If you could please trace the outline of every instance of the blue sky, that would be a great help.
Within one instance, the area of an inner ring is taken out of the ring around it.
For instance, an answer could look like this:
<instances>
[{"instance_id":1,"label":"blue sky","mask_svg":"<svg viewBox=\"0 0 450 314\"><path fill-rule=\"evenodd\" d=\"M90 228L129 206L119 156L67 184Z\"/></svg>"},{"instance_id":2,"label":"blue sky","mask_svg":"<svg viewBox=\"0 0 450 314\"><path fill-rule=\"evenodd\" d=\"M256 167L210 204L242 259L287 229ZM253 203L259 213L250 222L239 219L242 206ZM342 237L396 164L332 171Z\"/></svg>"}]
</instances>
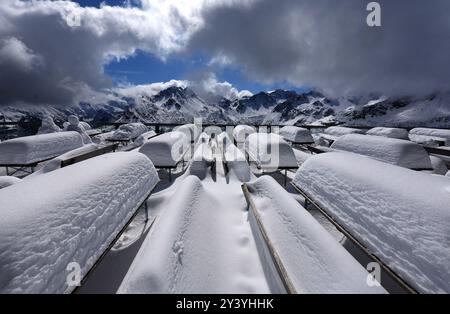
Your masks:
<instances>
[{"instance_id":1,"label":"blue sky","mask_svg":"<svg viewBox=\"0 0 450 314\"><path fill-rule=\"evenodd\" d=\"M211 71L212 69L208 67L208 58L197 55L192 56L188 58L184 57L169 57L169 59L164 61L150 54L143 52L137 52L135 55L123 60L118 61L114 61L106 66L104 70L107 75L111 77L114 83L118 85L125 84L130 84L134 85L151 83L156 82L165 82L174 79L180 80L187 79L197 72L204 71ZM297 88L287 83L280 82L275 84L261 84L253 80L247 78L240 69L233 67L215 67L213 71L219 81L227 81L240 90L249 90L254 93L264 90L273 90L278 88L300 90L304 88ZM98 7L103 3L110 5L122 5L126 2L123 0L76 0L82 6L91 6Z\"/></svg>"}]
</instances>

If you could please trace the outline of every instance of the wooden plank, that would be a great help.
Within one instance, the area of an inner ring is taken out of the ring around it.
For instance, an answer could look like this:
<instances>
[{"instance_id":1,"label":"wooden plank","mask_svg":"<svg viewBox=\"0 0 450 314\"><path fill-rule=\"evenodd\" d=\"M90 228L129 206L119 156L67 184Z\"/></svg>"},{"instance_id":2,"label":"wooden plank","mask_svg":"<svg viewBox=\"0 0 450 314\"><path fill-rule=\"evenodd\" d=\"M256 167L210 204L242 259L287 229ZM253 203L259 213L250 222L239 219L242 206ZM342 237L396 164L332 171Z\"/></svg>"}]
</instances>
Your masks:
<instances>
[{"instance_id":1,"label":"wooden plank","mask_svg":"<svg viewBox=\"0 0 450 314\"><path fill-rule=\"evenodd\" d=\"M389 276L406 291L411 294L418 294L418 291L415 289L404 280L394 271L388 266L379 258L374 254L355 236L343 226L331 215L324 209L320 206L305 192L299 187L295 183L291 182L291 184L297 192L303 196L307 202L311 203L326 219L336 227L336 229L346 236L349 239L367 255L371 259L375 262L378 263Z\"/></svg>"},{"instance_id":2,"label":"wooden plank","mask_svg":"<svg viewBox=\"0 0 450 314\"><path fill-rule=\"evenodd\" d=\"M249 192L246 184L244 183L241 187L247 202L257 222L258 228L262 235L265 243L270 253L272 259L274 263L276 269L285 289L288 294L298 294L287 272L281 259L269 237L263 224L259 214Z\"/></svg>"},{"instance_id":3,"label":"wooden plank","mask_svg":"<svg viewBox=\"0 0 450 314\"><path fill-rule=\"evenodd\" d=\"M87 152L61 161L61 166L62 168L82 161L98 156L111 152L113 152L118 148L118 144L116 142L115 144L111 144L92 151Z\"/></svg>"}]
</instances>

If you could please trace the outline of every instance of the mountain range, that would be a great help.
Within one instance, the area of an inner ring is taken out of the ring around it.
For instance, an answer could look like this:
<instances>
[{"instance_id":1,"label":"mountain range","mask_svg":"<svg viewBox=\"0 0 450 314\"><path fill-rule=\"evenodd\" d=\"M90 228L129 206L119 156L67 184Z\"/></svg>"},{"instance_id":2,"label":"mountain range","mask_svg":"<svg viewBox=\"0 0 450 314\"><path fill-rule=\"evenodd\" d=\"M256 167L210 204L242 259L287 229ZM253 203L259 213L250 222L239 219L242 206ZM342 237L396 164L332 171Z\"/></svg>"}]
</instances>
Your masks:
<instances>
[{"instance_id":1,"label":"mountain range","mask_svg":"<svg viewBox=\"0 0 450 314\"><path fill-rule=\"evenodd\" d=\"M355 126L388 126L411 127L419 126L450 127L450 93L439 93L423 97L390 97L374 95L331 98L318 91L298 92L290 90L278 90L259 93L237 99L229 99L215 95L207 98L213 100L207 101L187 87L171 86L152 95L138 94L131 97L115 94L107 101L99 103L82 102L74 106L24 105L0 107L0 121L28 121L39 120L45 115L51 115L59 125L71 114L75 114L97 126L115 122L133 122L137 121L159 123L185 123L192 122L194 118L202 118L204 123L233 124L241 123L250 124L281 124L304 125L310 124L325 125L342 123Z\"/></svg>"}]
</instances>

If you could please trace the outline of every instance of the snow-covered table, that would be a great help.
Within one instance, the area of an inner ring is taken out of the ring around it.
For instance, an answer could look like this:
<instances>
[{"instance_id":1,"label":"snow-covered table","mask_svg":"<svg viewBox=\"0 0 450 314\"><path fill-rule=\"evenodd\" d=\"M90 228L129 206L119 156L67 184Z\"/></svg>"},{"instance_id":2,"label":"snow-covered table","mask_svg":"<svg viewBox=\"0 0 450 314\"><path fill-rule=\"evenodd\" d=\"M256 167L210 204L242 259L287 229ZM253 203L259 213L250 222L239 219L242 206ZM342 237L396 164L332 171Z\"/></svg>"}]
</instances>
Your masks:
<instances>
[{"instance_id":1,"label":"snow-covered table","mask_svg":"<svg viewBox=\"0 0 450 314\"><path fill-rule=\"evenodd\" d=\"M35 166L39 163L53 158L64 153L83 146L82 137L76 132L71 131L69 132L61 132L22 137L9 140L0 143L0 166L7 167L7 173L9 174L8 168L26 168L31 167L33 172Z\"/></svg>"},{"instance_id":2,"label":"snow-covered table","mask_svg":"<svg viewBox=\"0 0 450 314\"><path fill-rule=\"evenodd\" d=\"M292 143L293 144L310 144L314 143L314 140L309 130L307 129L294 126L285 126L280 129L279 134L286 140Z\"/></svg>"},{"instance_id":3,"label":"snow-covered table","mask_svg":"<svg viewBox=\"0 0 450 314\"><path fill-rule=\"evenodd\" d=\"M311 157L300 167L293 181L303 192L357 239L385 264L417 291L427 293L450 293L450 242L448 238L450 231L450 180L443 176L437 176L411 170L381 162L354 154L340 153L327 153Z\"/></svg>"},{"instance_id":4,"label":"snow-covered table","mask_svg":"<svg viewBox=\"0 0 450 314\"><path fill-rule=\"evenodd\" d=\"M80 279L84 277L121 232L149 195L159 180L156 170L149 159L141 153L114 153L101 156L64 168L19 182L0 191L1 206L0 218L0 293L70 293L75 289L66 278L72 278L73 271L79 268Z\"/></svg>"}]
</instances>

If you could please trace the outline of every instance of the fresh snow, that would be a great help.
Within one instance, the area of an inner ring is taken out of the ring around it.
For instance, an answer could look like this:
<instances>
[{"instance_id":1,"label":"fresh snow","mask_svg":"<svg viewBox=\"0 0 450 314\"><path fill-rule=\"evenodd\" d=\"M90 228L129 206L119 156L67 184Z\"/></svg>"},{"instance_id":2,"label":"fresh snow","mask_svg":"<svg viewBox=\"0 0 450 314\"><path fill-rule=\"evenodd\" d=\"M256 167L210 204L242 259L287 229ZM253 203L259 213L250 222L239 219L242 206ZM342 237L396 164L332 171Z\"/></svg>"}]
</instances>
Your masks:
<instances>
[{"instance_id":1,"label":"fresh snow","mask_svg":"<svg viewBox=\"0 0 450 314\"><path fill-rule=\"evenodd\" d=\"M425 136L431 138L433 138L439 140L443 139L446 141L446 145L450 145L450 130L442 129L422 128L414 128L408 133L414 137L415 136Z\"/></svg>"},{"instance_id":2,"label":"fresh snow","mask_svg":"<svg viewBox=\"0 0 450 314\"><path fill-rule=\"evenodd\" d=\"M363 134L366 132L360 129L347 127L333 126L333 127L329 127L324 130L324 133L328 135L336 136L337 137L349 134Z\"/></svg>"},{"instance_id":3,"label":"fresh snow","mask_svg":"<svg viewBox=\"0 0 450 314\"><path fill-rule=\"evenodd\" d=\"M140 123L128 123L130 124L125 124L120 126L112 135L109 139L110 140L132 140L137 138L144 133L145 133L149 130L147 128L144 124Z\"/></svg>"},{"instance_id":4,"label":"fresh snow","mask_svg":"<svg viewBox=\"0 0 450 314\"><path fill-rule=\"evenodd\" d=\"M151 138L157 135L155 131L149 131L142 134L139 137L138 136L134 142L135 143L140 146L141 146L145 143Z\"/></svg>"},{"instance_id":5,"label":"fresh snow","mask_svg":"<svg viewBox=\"0 0 450 314\"><path fill-rule=\"evenodd\" d=\"M368 135L379 136L398 139L409 140L408 133L408 131L404 129L398 128L377 127L370 129L366 134Z\"/></svg>"},{"instance_id":6,"label":"fresh snow","mask_svg":"<svg viewBox=\"0 0 450 314\"><path fill-rule=\"evenodd\" d=\"M198 127L194 124L186 124L175 128L174 131L182 132L183 133L189 138L191 142L196 143L201 133Z\"/></svg>"},{"instance_id":7,"label":"fresh snow","mask_svg":"<svg viewBox=\"0 0 450 314\"><path fill-rule=\"evenodd\" d=\"M185 152L190 148L191 144L191 140L184 133L175 131L173 132L165 133L152 138L145 143L138 151L144 154L149 158L150 158L156 167L161 167L165 166L169 167L174 166L181 161Z\"/></svg>"},{"instance_id":8,"label":"fresh snow","mask_svg":"<svg viewBox=\"0 0 450 314\"><path fill-rule=\"evenodd\" d=\"M281 167L290 167L294 168L298 166L296 158L292 148L281 136L271 133L253 133L248 136L245 145L245 149L249 157L249 160L256 163L260 168L268 171L275 170Z\"/></svg>"},{"instance_id":9,"label":"fresh snow","mask_svg":"<svg viewBox=\"0 0 450 314\"><path fill-rule=\"evenodd\" d=\"M251 196L264 228L285 268L288 275L297 293L386 293L382 287L370 287L367 283L368 273L333 237L295 199L271 177L263 176L255 181L247 184ZM253 228L259 228L255 224Z\"/></svg>"},{"instance_id":10,"label":"fresh snow","mask_svg":"<svg viewBox=\"0 0 450 314\"><path fill-rule=\"evenodd\" d=\"M21 179L11 176L0 176L0 189L1 189L5 188L14 184L16 184L22 181Z\"/></svg>"},{"instance_id":11,"label":"fresh snow","mask_svg":"<svg viewBox=\"0 0 450 314\"><path fill-rule=\"evenodd\" d=\"M48 116L47 116L42 119L41 125L39 129L37 134L47 134L52 133L61 132L61 130L54 122L52 117Z\"/></svg>"},{"instance_id":12,"label":"fresh snow","mask_svg":"<svg viewBox=\"0 0 450 314\"><path fill-rule=\"evenodd\" d=\"M228 170L228 174L229 178L236 180L240 182L247 182L253 179L254 177L252 173L249 165L245 157L244 153L240 150L233 144L231 144L226 147L224 154L224 160L226 163Z\"/></svg>"},{"instance_id":13,"label":"fresh snow","mask_svg":"<svg viewBox=\"0 0 450 314\"><path fill-rule=\"evenodd\" d=\"M63 132L29 136L12 139L0 143L0 164L29 164L52 158L62 154L66 152L83 146L82 137L76 132L71 131L69 132Z\"/></svg>"},{"instance_id":14,"label":"fresh snow","mask_svg":"<svg viewBox=\"0 0 450 314\"><path fill-rule=\"evenodd\" d=\"M432 169L431 161L428 154L424 148L420 145L409 141L368 135L352 134L339 137L331 146L331 149L339 150L363 155L377 160L407 168L416 169Z\"/></svg>"},{"instance_id":15,"label":"fresh snow","mask_svg":"<svg viewBox=\"0 0 450 314\"><path fill-rule=\"evenodd\" d=\"M435 176L384 163L356 155L344 153L328 153L314 156L306 161L297 172L293 181L369 248L377 256L388 265L418 291L428 293L450 293L450 242L448 238L450 231L450 213L449 209L450 199L450 181L442 176Z\"/></svg>"},{"instance_id":16,"label":"fresh snow","mask_svg":"<svg viewBox=\"0 0 450 314\"><path fill-rule=\"evenodd\" d=\"M438 157L431 155L430 158L433 170L432 172L435 174L444 175L447 173L448 169L445 161Z\"/></svg>"},{"instance_id":17,"label":"fresh snow","mask_svg":"<svg viewBox=\"0 0 450 314\"><path fill-rule=\"evenodd\" d=\"M80 265L82 274L86 274L121 229L155 186L159 180L156 170L148 158L138 153L114 153L100 156L15 184L0 191L0 198L2 202L0 228L0 293L70 293L74 288L67 285L66 278L69 274L66 268L69 263L75 262Z\"/></svg>"},{"instance_id":18,"label":"fresh snow","mask_svg":"<svg viewBox=\"0 0 450 314\"><path fill-rule=\"evenodd\" d=\"M297 149L293 149L297 162L299 166L302 164L313 155L310 153L305 152Z\"/></svg>"},{"instance_id":19,"label":"fresh snow","mask_svg":"<svg viewBox=\"0 0 450 314\"><path fill-rule=\"evenodd\" d=\"M212 149L208 143L203 143L198 145L195 151L192 159L189 164L188 173L192 175L195 175L201 179L204 179L207 175L209 168L212 164L214 160Z\"/></svg>"},{"instance_id":20,"label":"fresh snow","mask_svg":"<svg viewBox=\"0 0 450 314\"><path fill-rule=\"evenodd\" d=\"M279 134L280 135L285 139L291 142L296 143L313 143L314 141L309 130L305 128L302 128L294 126L285 126L280 129Z\"/></svg>"}]
</instances>

